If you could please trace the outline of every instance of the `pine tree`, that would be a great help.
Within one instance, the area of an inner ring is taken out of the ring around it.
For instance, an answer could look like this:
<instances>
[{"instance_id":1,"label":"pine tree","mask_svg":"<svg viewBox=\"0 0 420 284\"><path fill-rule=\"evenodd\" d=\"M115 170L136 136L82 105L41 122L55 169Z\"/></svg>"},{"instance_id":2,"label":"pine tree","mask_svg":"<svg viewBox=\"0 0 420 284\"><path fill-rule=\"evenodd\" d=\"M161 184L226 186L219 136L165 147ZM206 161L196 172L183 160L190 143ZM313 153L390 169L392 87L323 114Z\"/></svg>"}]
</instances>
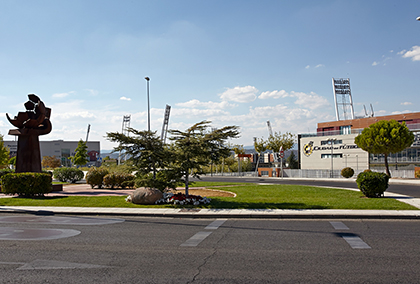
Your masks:
<instances>
[{"instance_id":1,"label":"pine tree","mask_svg":"<svg viewBox=\"0 0 420 284\"><path fill-rule=\"evenodd\" d=\"M75 156L69 158L72 162L72 163L78 167L81 166L85 165L88 161L89 163L89 155L87 154L87 150L88 148L86 144L87 143L82 140L80 140L76 149L75 150Z\"/></svg>"}]
</instances>

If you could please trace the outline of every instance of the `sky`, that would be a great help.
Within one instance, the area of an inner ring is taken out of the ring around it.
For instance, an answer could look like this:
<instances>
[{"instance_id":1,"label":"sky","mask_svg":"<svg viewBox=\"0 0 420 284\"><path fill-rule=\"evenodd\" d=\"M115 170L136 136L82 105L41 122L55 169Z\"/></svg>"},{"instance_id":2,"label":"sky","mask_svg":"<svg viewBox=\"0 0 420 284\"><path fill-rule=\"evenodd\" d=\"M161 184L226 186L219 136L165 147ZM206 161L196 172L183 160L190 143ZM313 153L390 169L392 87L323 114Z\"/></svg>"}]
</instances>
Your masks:
<instances>
[{"instance_id":1,"label":"sky","mask_svg":"<svg viewBox=\"0 0 420 284\"><path fill-rule=\"evenodd\" d=\"M420 79L420 21L415 21L420 14L420 0L391 1L387 0L298 0L294 1L238 0L155 0L151 1L135 0L0 0L0 134L7 140L15 140L7 132L14 127L6 120L6 112L12 117L23 111L28 94L36 94L51 110L52 132L39 140L85 140L89 123L90 127L89 141L100 141L102 151L118 146L105 138L107 132L122 132L123 116L130 115L130 127L140 130L148 130L147 87L146 76L150 78L149 85L151 127L160 137L166 104L171 106L169 129L185 130L197 122L209 120L216 129L229 125L240 126L241 137L230 142L251 147L254 137L267 139L268 135L267 121L271 121L273 132L300 134L316 131L317 123L336 120L332 83L332 78L350 78L355 116L365 116L364 105L370 114L371 103L376 116L419 111Z\"/></svg>"}]
</instances>

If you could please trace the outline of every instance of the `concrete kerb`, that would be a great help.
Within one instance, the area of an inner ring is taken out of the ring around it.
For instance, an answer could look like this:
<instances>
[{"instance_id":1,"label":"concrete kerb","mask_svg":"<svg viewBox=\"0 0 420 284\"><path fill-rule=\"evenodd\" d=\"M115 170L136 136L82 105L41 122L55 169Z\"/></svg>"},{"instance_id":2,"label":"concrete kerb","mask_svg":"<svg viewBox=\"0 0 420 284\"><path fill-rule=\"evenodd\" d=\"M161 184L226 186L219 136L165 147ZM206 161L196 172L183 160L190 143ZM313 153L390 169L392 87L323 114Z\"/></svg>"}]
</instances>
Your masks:
<instances>
[{"instance_id":1,"label":"concrete kerb","mask_svg":"<svg viewBox=\"0 0 420 284\"><path fill-rule=\"evenodd\" d=\"M130 216L153 217L190 218L248 218L279 219L420 219L420 210L344 210L322 209L203 209L187 210L183 209L141 208L114 208L92 207L58 207L0 206L0 212L7 213L22 213L38 215L53 215L57 214L78 215L107 215Z\"/></svg>"}]
</instances>

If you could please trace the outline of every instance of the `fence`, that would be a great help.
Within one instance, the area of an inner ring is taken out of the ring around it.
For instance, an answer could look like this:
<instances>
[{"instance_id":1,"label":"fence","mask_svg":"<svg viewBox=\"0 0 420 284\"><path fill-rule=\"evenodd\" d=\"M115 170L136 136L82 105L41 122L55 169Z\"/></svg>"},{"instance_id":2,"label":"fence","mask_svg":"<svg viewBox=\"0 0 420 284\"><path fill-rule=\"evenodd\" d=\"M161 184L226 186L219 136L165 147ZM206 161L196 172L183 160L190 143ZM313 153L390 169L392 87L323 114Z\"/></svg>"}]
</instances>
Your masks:
<instances>
[{"instance_id":1,"label":"fence","mask_svg":"<svg viewBox=\"0 0 420 284\"><path fill-rule=\"evenodd\" d=\"M343 178L341 175L341 170L334 170L332 174L330 170L326 170L304 169L283 169L283 177L286 178ZM391 177L396 178L415 178L414 170L390 170ZM254 172L243 172L213 173L212 176L243 176L256 177L258 173ZM376 168L371 171L380 172L385 172L385 169L378 169ZM354 178L362 171L356 172L355 170Z\"/></svg>"}]
</instances>

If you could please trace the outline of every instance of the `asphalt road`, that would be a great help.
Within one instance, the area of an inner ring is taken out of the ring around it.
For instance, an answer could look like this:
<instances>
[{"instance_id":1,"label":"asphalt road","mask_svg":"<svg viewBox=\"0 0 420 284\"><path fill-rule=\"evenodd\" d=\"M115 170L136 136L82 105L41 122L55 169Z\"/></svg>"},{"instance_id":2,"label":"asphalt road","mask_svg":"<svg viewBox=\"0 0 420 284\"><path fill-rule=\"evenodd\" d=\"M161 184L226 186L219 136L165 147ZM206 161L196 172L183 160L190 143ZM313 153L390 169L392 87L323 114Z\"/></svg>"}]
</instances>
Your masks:
<instances>
[{"instance_id":1,"label":"asphalt road","mask_svg":"<svg viewBox=\"0 0 420 284\"><path fill-rule=\"evenodd\" d=\"M273 178L251 177L238 177L216 176L202 176L201 179L203 181L221 181L219 182L228 181L236 182L259 183L286 184L311 185L316 186L320 186L342 188L358 188L356 182L353 180L346 180L342 179L338 180L330 179L332 180L304 180L306 179L298 180ZM416 198L420 198L420 186L416 185L404 184L389 184L387 192L397 193L409 196ZM191 179L195 181L199 179Z\"/></svg>"},{"instance_id":2,"label":"asphalt road","mask_svg":"<svg viewBox=\"0 0 420 284\"><path fill-rule=\"evenodd\" d=\"M0 218L0 283L7 283L296 283L417 283L420 278L420 220L316 220L184 219L127 217L116 217L115 223L111 219L56 216L20 215L16 218ZM80 233L76 235L55 235L56 239L44 239L47 231L70 230ZM22 232L29 230L43 232L32 236L34 240L21 240ZM0 215L4 217L15 215Z\"/></svg>"}]
</instances>

